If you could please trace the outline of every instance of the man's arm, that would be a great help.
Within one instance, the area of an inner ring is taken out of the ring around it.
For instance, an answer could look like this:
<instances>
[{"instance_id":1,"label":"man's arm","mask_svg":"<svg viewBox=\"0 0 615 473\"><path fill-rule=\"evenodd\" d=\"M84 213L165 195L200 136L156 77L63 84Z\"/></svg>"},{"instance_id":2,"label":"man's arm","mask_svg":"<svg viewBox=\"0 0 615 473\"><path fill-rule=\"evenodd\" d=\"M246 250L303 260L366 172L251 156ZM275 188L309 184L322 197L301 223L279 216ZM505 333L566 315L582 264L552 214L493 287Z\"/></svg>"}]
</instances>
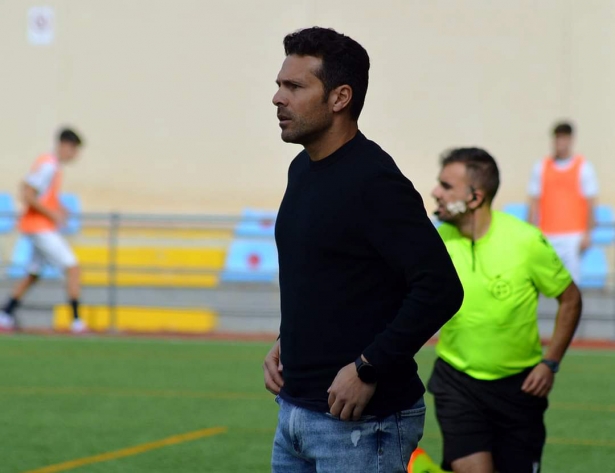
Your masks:
<instances>
[{"instance_id":1,"label":"man's arm","mask_svg":"<svg viewBox=\"0 0 615 473\"><path fill-rule=\"evenodd\" d=\"M534 165L527 190L529 198L529 205L528 222L533 225L538 226L539 222L539 203L542 190L542 174L543 164L540 162Z\"/></svg>"},{"instance_id":2,"label":"man's arm","mask_svg":"<svg viewBox=\"0 0 615 473\"><path fill-rule=\"evenodd\" d=\"M556 319L554 331L552 337L545 355L545 359L561 362L568 347L574 335L580 319L582 310L582 299L581 294L577 286L572 282L557 299L559 303L559 307ZM541 362L527 377L521 389L529 394L541 397L546 397L549 393L553 385L554 378L554 374L549 367Z\"/></svg>"},{"instance_id":3,"label":"man's arm","mask_svg":"<svg viewBox=\"0 0 615 473\"><path fill-rule=\"evenodd\" d=\"M363 360L373 365L379 376L398 372L402 377L418 351L460 308L463 298L463 288L443 241L427 215L421 197L409 181L401 175L392 173L374 178L364 190L364 217L365 233L369 242L393 272L399 275L404 281L406 294L396 316L383 332L376 334L373 343L366 347L361 355ZM340 370L329 390L329 404L331 414L345 420L358 419L376 390L376 384L366 384L358 378L355 364L351 363Z\"/></svg>"},{"instance_id":4,"label":"man's arm","mask_svg":"<svg viewBox=\"0 0 615 473\"><path fill-rule=\"evenodd\" d=\"M560 363L574 335L580 319L582 310L582 297L580 292L575 283L571 283L567 288L557 299L559 303L559 307L556 319L553 335L545 356L545 359L554 360Z\"/></svg>"},{"instance_id":5,"label":"man's arm","mask_svg":"<svg viewBox=\"0 0 615 473\"><path fill-rule=\"evenodd\" d=\"M597 204L597 200L594 196L589 198L587 198L588 212L587 232L584 235L581 244L581 251L587 250L591 245L591 238L592 232L596 225L595 218L595 209Z\"/></svg>"},{"instance_id":6,"label":"man's arm","mask_svg":"<svg viewBox=\"0 0 615 473\"><path fill-rule=\"evenodd\" d=\"M278 338L266 356L263 365L265 386L268 391L277 396L284 384L282 373L283 369L280 357L280 339Z\"/></svg>"},{"instance_id":7,"label":"man's arm","mask_svg":"<svg viewBox=\"0 0 615 473\"><path fill-rule=\"evenodd\" d=\"M537 197L530 197L529 200L529 205L528 222L533 225L537 226L539 222L538 221L539 198Z\"/></svg>"},{"instance_id":8,"label":"man's arm","mask_svg":"<svg viewBox=\"0 0 615 473\"><path fill-rule=\"evenodd\" d=\"M364 194L366 232L370 242L391 270L401 275L405 283L406 295L395 318L382 333L376 335L374 342L364 350L363 355L381 373L393 372L408 365L419 350L459 309L463 300L463 288L445 245L426 213L422 199L411 183L402 175L392 174L377 177L366 188Z\"/></svg>"},{"instance_id":9,"label":"man's arm","mask_svg":"<svg viewBox=\"0 0 615 473\"><path fill-rule=\"evenodd\" d=\"M38 196L38 192L35 188L28 184L24 182L21 187L21 195L23 203L27 206L35 210L55 222L59 224L62 219L62 215L46 207L39 201Z\"/></svg>"},{"instance_id":10,"label":"man's arm","mask_svg":"<svg viewBox=\"0 0 615 473\"><path fill-rule=\"evenodd\" d=\"M585 161L582 166L580 175L581 179L581 187L583 194L587 201L588 213L587 231L584 236L581 245L581 250L584 251L591 245L591 233L595 226L595 208L597 204L597 199L599 192L599 185L596 172L591 162Z\"/></svg>"}]
</instances>

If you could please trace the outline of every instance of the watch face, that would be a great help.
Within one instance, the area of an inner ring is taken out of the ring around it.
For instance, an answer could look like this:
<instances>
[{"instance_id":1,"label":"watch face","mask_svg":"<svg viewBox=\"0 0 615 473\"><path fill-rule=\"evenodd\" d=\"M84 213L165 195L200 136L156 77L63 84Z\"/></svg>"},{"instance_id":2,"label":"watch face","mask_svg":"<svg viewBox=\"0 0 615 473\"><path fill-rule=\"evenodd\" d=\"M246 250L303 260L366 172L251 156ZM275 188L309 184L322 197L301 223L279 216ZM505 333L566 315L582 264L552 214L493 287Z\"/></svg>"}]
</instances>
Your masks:
<instances>
[{"instance_id":1,"label":"watch face","mask_svg":"<svg viewBox=\"0 0 615 473\"><path fill-rule=\"evenodd\" d=\"M377 380L377 375L376 370L373 365L365 363L361 365L358 371L359 378L366 383L375 383Z\"/></svg>"}]
</instances>

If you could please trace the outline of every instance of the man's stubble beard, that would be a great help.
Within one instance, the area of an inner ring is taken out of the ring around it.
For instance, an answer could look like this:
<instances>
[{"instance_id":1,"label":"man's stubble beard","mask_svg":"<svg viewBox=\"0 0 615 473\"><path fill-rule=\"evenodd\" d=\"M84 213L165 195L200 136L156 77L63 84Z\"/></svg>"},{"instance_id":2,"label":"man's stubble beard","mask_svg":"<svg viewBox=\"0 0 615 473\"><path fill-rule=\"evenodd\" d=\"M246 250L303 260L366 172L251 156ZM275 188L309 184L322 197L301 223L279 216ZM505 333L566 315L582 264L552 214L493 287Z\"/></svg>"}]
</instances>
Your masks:
<instances>
[{"instance_id":1,"label":"man's stubble beard","mask_svg":"<svg viewBox=\"0 0 615 473\"><path fill-rule=\"evenodd\" d=\"M291 133L285 134L285 130L282 131L282 141L289 143L299 144L305 147L319 140L331 127L333 122L332 115L328 113L321 113L316 119L308 121L302 119L292 118L291 122L295 125L294 130L287 130Z\"/></svg>"}]
</instances>

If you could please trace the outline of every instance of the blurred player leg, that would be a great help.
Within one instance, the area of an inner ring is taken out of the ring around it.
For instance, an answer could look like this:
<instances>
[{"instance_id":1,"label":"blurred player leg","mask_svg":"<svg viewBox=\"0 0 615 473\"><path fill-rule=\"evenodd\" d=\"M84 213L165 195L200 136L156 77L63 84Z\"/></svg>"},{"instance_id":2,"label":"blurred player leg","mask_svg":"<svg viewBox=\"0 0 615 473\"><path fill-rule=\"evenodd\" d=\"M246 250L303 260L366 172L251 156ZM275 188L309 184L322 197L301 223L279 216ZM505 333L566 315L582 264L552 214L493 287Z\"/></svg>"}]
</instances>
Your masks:
<instances>
[{"instance_id":1,"label":"blurred player leg","mask_svg":"<svg viewBox=\"0 0 615 473\"><path fill-rule=\"evenodd\" d=\"M16 325L15 312L19 307L23 298L28 292L32 286L38 282L39 278L39 274L44 262L44 257L35 245L27 270L29 274L16 284L10 297L0 314L0 330L13 330Z\"/></svg>"},{"instance_id":2,"label":"blurred player leg","mask_svg":"<svg viewBox=\"0 0 615 473\"><path fill-rule=\"evenodd\" d=\"M80 282L80 269L76 258L72 250L62 235L57 232L54 231L50 232L46 232L35 235L34 241L36 246L44 257L46 261L55 266L64 269L66 280L66 289L68 302L72 310L73 320L71 326L71 330L76 333L85 331L86 327L79 314Z\"/></svg>"}]
</instances>

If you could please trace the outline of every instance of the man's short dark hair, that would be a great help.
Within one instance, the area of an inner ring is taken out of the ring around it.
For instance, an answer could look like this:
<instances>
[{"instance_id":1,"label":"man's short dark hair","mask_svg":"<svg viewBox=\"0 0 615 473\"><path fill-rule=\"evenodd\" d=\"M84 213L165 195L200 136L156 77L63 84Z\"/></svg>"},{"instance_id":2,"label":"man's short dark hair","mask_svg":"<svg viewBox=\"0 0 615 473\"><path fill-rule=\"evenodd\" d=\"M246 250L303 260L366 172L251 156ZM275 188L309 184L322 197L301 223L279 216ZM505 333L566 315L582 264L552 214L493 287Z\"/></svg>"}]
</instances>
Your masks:
<instances>
[{"instance_id":1,"label":"man's short dark hair","mask_svg":"<svg viewBox=\"0 0 615 473\"><path fill-rule=\"evenodd\" d=\"M573 135L574 131L572 124L568 122L563 122L556 124L556 125L553 130L553 134L554 136L561 135L566 135L570 136Z\"/></svg>"},{"instance_id":2,"label":"man's short dark hair","mask_svg":"<svg viewBox=\"0 0 615 473\"><path fill-rule=\"evenodd\" d=\"M77 146L82 146L82 140L78 134L73 130L68 128L64 128L59 132L58 137L58 141L61 143L69 143L73 144Z\"/></svg>"},{"instance_id":3,"label":"man's short dark hair","mask_svg":"<svg viewBox=\"0 0 615 473\"><path fill-rule=\"evenodd\" d=\"M284 46L286 55L313 56L322 59L322 68L315 74L323 82L325 93L325 100L333 89L342 85L350 85L353 94L350 106L350 114L357 121L363 108L368 87L370 62L367 52L359 43L349 37L330 29L318 27L312 27L289 34L284 39Z\"/></svg>"},{"instance_id":4,"label":"man's short dark hair","mask_svg":"<svg viewBox=\"0 0 615 473\"><path fill-rule=\"evenodd\" d=\"M461 163L465 165L473 187L482 189L485 193L485 198L487 202L492 202L496 195L500 184L499 170L494 158L486 151L480 148L458 148L447 151L443 154L441 159L441 163L443 167L453 163Z\"/></svg>"}]
</instances>

